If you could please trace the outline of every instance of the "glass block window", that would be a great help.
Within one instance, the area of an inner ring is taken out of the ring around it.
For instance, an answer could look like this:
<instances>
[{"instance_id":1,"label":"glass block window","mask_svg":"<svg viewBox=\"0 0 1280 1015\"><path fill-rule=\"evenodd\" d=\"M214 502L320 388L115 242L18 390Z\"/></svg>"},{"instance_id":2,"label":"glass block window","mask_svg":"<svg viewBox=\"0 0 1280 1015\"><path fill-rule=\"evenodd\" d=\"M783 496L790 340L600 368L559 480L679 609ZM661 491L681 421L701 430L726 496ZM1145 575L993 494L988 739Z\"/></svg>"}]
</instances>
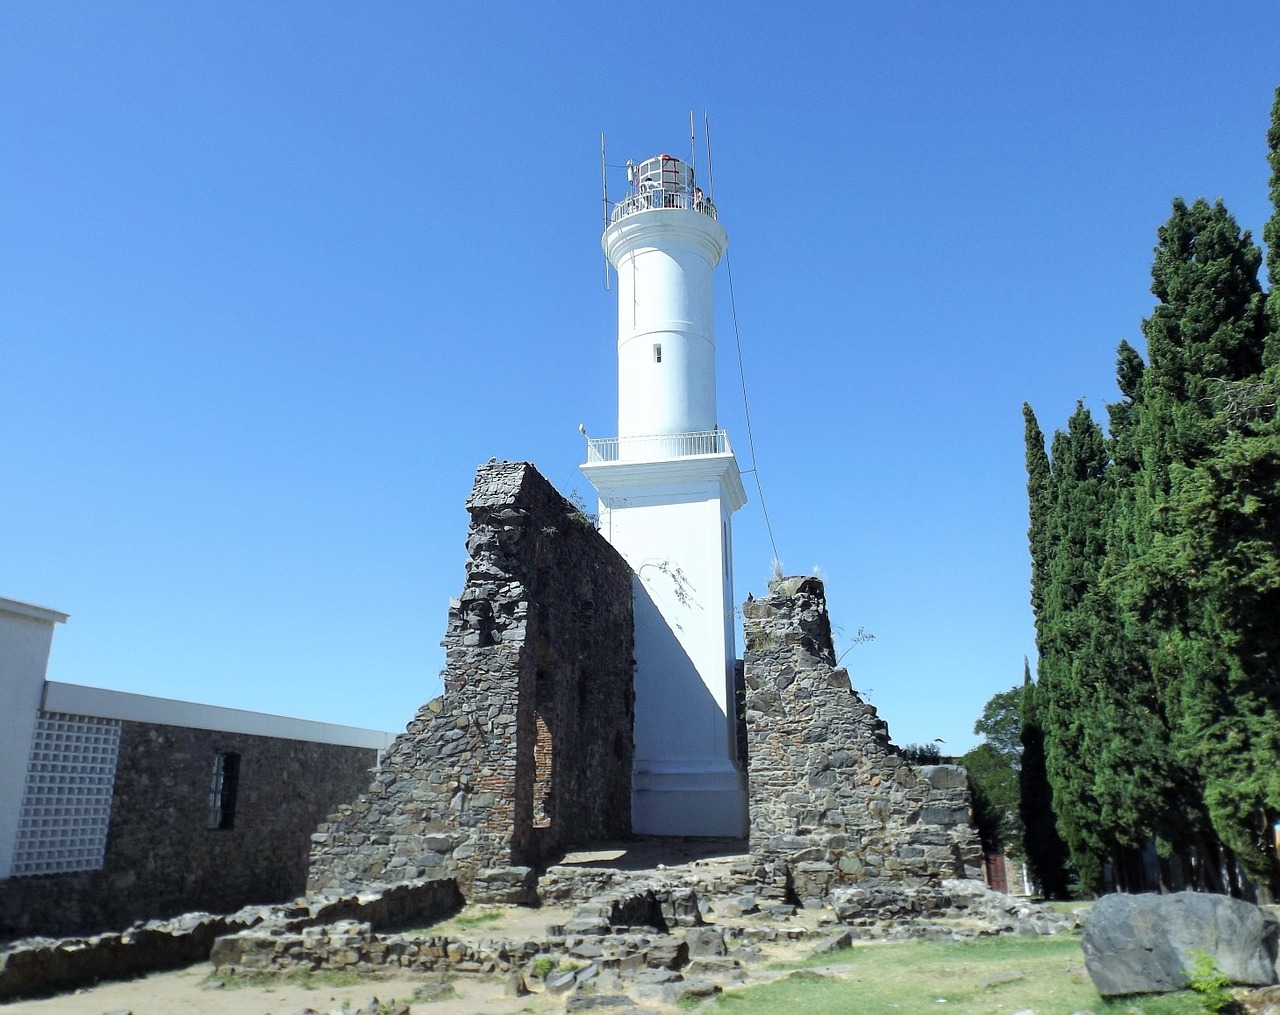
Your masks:
<instances>
[{"instance_id":1,"label":"glass block window","mask_svg":"<svg viewBox=\"0 0 1280 1015\"><path fill-rule=\"evenodd\" d=\"M103 863L120 737L119 721L42 711L38 719L27 774L12 867L13 876L99 869Z\"/></svg>"}]
</instances>

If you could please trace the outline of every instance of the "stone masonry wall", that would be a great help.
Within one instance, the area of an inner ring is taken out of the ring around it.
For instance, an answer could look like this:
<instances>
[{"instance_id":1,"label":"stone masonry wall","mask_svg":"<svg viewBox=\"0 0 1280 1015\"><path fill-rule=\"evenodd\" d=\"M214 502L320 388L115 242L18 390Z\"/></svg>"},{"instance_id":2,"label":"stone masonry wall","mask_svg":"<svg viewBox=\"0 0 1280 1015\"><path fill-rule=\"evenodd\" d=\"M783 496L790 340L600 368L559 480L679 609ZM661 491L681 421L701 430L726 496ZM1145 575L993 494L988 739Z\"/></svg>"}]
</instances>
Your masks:
<instances>
[{"instance_id":1,"label":"stone masonry wall","mask_svg":"<svg viewBox=\"0 0 1280 1015\"><path fill-rule=\"evenodd\" d=\"M962 768L945 765L913 768L890 741L886 723L852 689L847 671L836 666L823 585L817 578L788 578L771 583L768 597L744 603L746 721L750 792L750 849L762 864L761 879L776 892L792 894L801 899L826 897L834 887L867 881L924 882L943 878L981 877L982 852L970 819L966 772Z\"/></svg>"},{"instance_id":2,"label":"stone masonry wall","mask_svg":"<svg viewBox=\"0 0 1280 1015\"><path fill-rule=\"evenodd\" d=\"M104 861L100 870L16 877L0 881L0 937L82 933L121 928L139 919L161 918L195 910L230 912L248 904L280 902L300 895L305 885L310 834L332 807L355 796L366 784L377 759L375 750L127 721L122 726ZM239 753L240 763L235 819L231 828L210 828L210 787L215 754Z\"/></svg>"},{"instance_id":3,"label":"stone masonry wall","mask_svg":"<svg viewBox=\"0 0 1280 1015\"><path fill-rule=\"evenodd\" d=\"M313 838L309 891L317 892L429 876L457 876L469 900L527 899L534 885L528 869L570 842L626 836L630 831L630 785L633 751L633 633L630 570L584 515L564 498L529 464L501 462L481 467L466 506L471 516L464 589L449 609L443 695L424 706L391 748L371 788L320 826Z\"/></svg>"}]
</instances>

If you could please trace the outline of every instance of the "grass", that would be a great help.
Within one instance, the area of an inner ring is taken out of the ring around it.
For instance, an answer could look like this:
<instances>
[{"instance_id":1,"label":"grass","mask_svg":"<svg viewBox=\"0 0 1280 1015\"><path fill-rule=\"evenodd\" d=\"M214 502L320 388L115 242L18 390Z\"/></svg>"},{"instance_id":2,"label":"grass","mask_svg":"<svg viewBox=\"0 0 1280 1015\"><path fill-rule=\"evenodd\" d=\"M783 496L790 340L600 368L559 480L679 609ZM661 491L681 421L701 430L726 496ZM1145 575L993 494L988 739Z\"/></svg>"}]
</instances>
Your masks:
<instances>
[{"instance_id":1,"label":"grass","mask_svg":"<svg viewBox=\"0 0 1280 1015\"><path fill-rule=\"evenodd\" d=\"M345 987L354 986L380 978L376 974L347 970L317 970L301 969L289 974L287 978L305 989L313 990L322 987Z\"/></svg>"},{"instance_id":2,"label":"grass","mask_svg":"<svg viewBox=\"0 0 1280 1015\"><path fill-rule=\"evenodd\" d=\"M727 992L705 1009L730 1015L752 1015L781 1012L802 1012L806 1015L858 1015L928 1013L951 1015L989 1015L1034 1009L1038 1015L1066 1015L1086 1008L1100 1015L1182 1015L1204 1012L1200 997L1190 993L1104 1001L1086 976L1078 938L1060 935L1053 937L1002 937L953 942L911 942L892 944L865 944L808 961L789 975L759 987Z\"/></svg>"},{"instance_id":3,"label":"grass","mask_svg":"<svg viewBox=\"0 0 1280 1015\"><path fill-rule=\"evenodd\" d=\"M453 922L459 928L467 929L487 924L500 922L504 916L501 912L490 911L471 915L465 915L456 917Z\"/></svg>"},{"instance_id":4,"label":"grass","mask_svg":"<svg viewBox=\"0 0 1280 1015\"><path fill-rule=\"evenodd\" d=\"M496 925L502 922L509 914L505 908L469 908L453 916L426 926L407 929L399 932L404 936L415 937L435 936L473 930L480 927Z\"/></svg>"},{"instance_id":5,"label":"grass","mask_svg":"<svg viewBox=\"0 0 1280 1015\"><path fill-rule=\"evenodd\" d=\"M307 990L315 990L324 987L349 987L380 979L380 974L347 970L321 970L299 969L284 975L267 971L256 971L233 974L210 974L203 982L203 986L210 989L234 990L249 987L263 988L269 992L282 982L289 981Z\"/></svg>"}]
</instances>

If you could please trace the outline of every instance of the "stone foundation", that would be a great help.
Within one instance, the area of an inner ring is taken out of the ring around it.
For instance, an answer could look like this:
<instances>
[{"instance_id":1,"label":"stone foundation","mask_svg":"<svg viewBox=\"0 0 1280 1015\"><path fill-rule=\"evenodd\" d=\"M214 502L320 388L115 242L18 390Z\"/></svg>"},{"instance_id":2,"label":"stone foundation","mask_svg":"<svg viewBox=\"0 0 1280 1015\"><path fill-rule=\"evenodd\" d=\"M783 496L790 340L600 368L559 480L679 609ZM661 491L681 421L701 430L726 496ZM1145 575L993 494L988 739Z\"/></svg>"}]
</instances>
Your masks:
<instances>
[{"instance_id":1,"label":"stone foundation","mask_svg":"<svg viewBox=\"0 0 1280 1015\"><path fill-rule=\"evenodd\" d=\"M142 922L120 933L106 933L83 938L27 939L0 950L0 1003L13 998L64 991L103 980L124 979L158 970L184 967L208 959L217 941L260 928L256 936L274 942L343 921L358 921L369 932L433 923L455 913L464 903L455 882L445 879L399 884L384 891L361 895L336 896L279 906L247 907L227 916L192 912L170 920Z\"/></svg>"}]
</instances>

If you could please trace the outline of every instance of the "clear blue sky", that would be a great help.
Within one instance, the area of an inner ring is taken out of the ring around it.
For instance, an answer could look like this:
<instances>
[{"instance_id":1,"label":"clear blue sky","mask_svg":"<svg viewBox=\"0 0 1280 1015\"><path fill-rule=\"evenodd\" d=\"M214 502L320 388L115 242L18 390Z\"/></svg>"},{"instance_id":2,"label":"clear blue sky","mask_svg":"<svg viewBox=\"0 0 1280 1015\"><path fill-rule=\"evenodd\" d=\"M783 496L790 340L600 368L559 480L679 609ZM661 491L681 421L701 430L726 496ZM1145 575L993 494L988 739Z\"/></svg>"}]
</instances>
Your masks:
<instances>
[{"instance_id":1,"label":"clear blue sky","mask_svg":"<svg viewBox=\"0 0 1280 1015\"><path fill-rule=\"evenodd\" d=\"M758 463L781 557L790 573L822 570L843 649L860 626L877 636L845 658L900 743L940 738L960 752L987 697L1018 682L1032 643L1020 403L1029 399L1050 431L1083 395L1097 409L1114 394L1114 349L1150 311L1150 252L1173 195L1220 197L1257 236L1268 213L1264 131L1280 68L1280 6L1273 3L923 3L698 5L132 2L0 5L0 593L71 613L55 640L51 678L396 730L438 690L447 599L461 590L466 496L475 466L491 457L532 460L562 491L586 491L577 423L602 436L615 430L615 295L602 287L598 137L606 132L611 163L688 149L688 110L711 115L716 200L726 225ZM750 468L725 268L717 276L721 419ZM735 526L738 599L764 588L772 554L754 489Z\"/></svg>"}]
</instances>

